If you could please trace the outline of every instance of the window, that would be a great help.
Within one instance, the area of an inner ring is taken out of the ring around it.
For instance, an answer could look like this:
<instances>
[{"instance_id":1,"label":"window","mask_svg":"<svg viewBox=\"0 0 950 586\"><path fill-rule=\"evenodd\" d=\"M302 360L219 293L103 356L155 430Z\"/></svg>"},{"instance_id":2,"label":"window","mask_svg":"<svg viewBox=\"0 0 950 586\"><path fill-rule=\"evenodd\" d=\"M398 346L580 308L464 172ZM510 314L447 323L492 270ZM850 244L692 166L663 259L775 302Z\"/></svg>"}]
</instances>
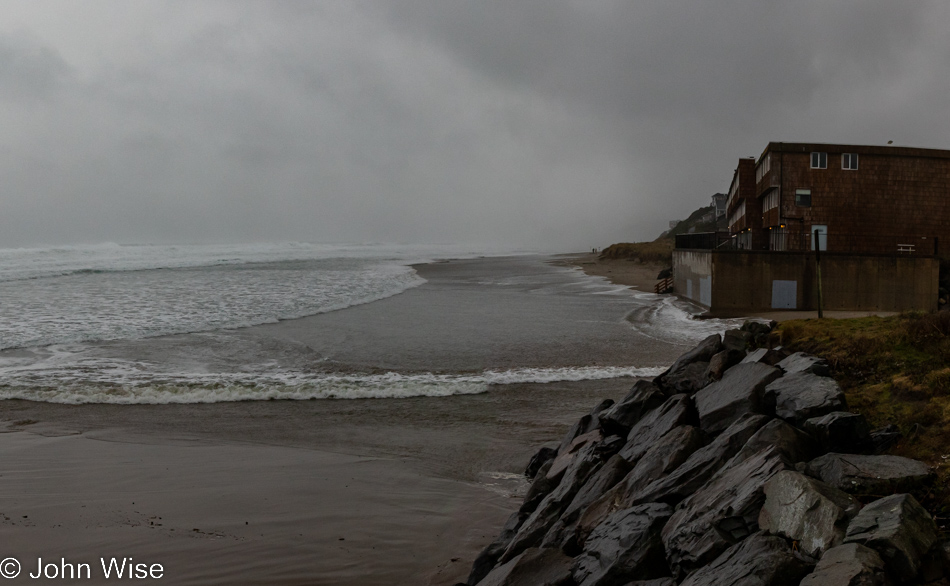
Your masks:
<instances>
[{"instance_id":1,"label":"window","mask_svg":"<svg viewBox=\"0 0 950 586\"><path fill-rule=\"evenodd\" d=\"M765 174L770 171L770 154L766 154L760 161L757 167L756 172L756 183L761 182Z\"/></svg>"},{"instance_id":2,"label":"window","mask_svg":"<svg viewBox=\"0 0 950 586\"><path fill-rule=\"evenodd\" d=\"M816 169L827 169L827 152L811 152L811 168Z\"/></svg>"},{"instance_id":3,"label":"window","mask_svg":"<svg viewBox=\"0 0 950 586\"><path fill-rule=\"evenodd\" d=\"M803 207L811 207L811 189L797 189L795 193L795 205Z\"/></svg>"},{"instance_id":4,"label":"window","mask_svg":"<svg viewBox=\"0 0 950 586\"><path fill-rule=\"evenodd\" d=\"M849 170L858 170L858 153L842 153L842 169Z\"/></svg>"},{"instance_id":5,"label":"window","mask_svg":"<svg viewBox=\"0 0 950 586\"><path fill-rule=\"evenodd\" d=\"M763 198L763 211L769 211L779 207L779 189L776 188L769 191Z\"/></svg>"}]
</instances>

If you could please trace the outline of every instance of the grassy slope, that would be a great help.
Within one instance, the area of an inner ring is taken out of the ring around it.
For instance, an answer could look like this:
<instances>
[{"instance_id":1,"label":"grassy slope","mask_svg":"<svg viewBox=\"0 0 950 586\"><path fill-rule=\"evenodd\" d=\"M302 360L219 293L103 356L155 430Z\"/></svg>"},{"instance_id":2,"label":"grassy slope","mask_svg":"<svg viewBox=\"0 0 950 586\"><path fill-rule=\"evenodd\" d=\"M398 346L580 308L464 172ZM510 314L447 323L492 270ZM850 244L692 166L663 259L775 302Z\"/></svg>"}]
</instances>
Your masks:
<instances>
[{"instance_id":1,"label":"grassy slope","mask_svg":"<svg viewBox=\"0 0 950 586\"><path fill-rule=\"evenodd\" d=\"M713 210L712 206L696 209L687 219L680 222L676 227L665 233L652 242L626 243L613 244L602 251L600 257L611 259L629 259L647 263L663 263L670 264L676 235L688 233L690 228L695 228L694 233L715 231L715 222L709 223L704 223L700 221L704 215Z\"/></svg>"},{"instance_id":2,"label":"grassy slope","mask_svg":"<svg viewBox=\"0 0 950 586\"><path fill-rule=\"evenodd\" d=\"M872 317L853 319L794 320L781 323L776 331L777 342L792 350L803 351L826 358L832 367L833 373L846 394L849 408L864 415L873 429L893 423L900 427L905 437L890 453L921 460L937 468L938 476L934 484L916 496L945 523L950 514L950 313L931 314L906 314L886 318Z\"/></svg>"}]
</instances>

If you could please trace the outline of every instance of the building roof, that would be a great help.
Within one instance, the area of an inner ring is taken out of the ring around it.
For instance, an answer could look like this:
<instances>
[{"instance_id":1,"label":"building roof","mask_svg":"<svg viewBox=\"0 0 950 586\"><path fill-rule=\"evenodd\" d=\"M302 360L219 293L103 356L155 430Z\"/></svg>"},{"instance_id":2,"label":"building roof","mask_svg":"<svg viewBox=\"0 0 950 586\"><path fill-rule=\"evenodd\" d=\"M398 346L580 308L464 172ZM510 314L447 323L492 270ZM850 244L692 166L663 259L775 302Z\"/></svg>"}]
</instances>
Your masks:
<instances>
[{"instance_id":1,"label":"building roof","mask_svg":"<svg viewBox=\"0 0 950 586\"><path fill-rule=\"evenodd\" d=\"M808 153L813 152L854 153L868 155L950 159L950 150L892 146L835 144L821 143L800 143L770 142L763 151L762 155L768 152Z\"/></svg>"}]
</instances>

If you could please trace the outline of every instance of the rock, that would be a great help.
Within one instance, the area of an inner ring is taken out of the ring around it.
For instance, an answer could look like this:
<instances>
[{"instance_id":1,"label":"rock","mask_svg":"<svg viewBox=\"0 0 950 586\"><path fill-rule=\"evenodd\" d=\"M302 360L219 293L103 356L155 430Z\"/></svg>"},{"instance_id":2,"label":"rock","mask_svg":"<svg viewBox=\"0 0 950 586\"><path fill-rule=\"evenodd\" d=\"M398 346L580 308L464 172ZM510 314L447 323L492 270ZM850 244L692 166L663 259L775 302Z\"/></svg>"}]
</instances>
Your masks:
<instances>
[{"instance_id":1,"label":"rock","mask_svg":"<svg viewBox=\"0 0 950 586\"><path fill-rule=\"evenodd\" d=\"M554 459L557 455L557 450L549 447L542 447L529 461L529 463L524 473L527 478L531 479L535 478L538 472L544 464Z\"/></svg>"},{"instance_id":2,"label":"rock","mask_svg":"<svg viewBox=\"0 0 950 586\"><path fill-rule=\"evenodd\" d=\"M869 495L879 495L912 490L930 479L932 473L928 466L922 462L898 456L886 455L863 455L830 453L808 462L806 473L850 494Z\"/></svg>"},{"instance_id":3,"label":"rock","mask_svg":"<svg viewBox=\"0 0 950 586\"><path fill-rule=\"evenodd\" d=\"M597 500L616 485L631 471L632 467L624 458L615 454L582 486L555 524L549 529L542 542L542 547L561 547L570 552L576 549L570 545L573 535L573 529L578 517L589 505Z\"/></svg>"},{"instance_id":4,"label":"rock","mask_svg":"<svg viewBox=\"0 0 950 586\"><path fill-rule=\"evenodd\" d=\"M707 384L708 380L706 374L709 366L709 362L699 361L687 365L678 371L669 375L666 377L664 387L671 393L684 393L692 395Z\"/></svg>"},{"instance_id":5,"label":"rock","mask_svg":"<svg viewBox=\"0 0 950 586\"><path fill-rule=\"evenodd\" d=\"M761 427L771 420L768 416L756 414L746 414L735 422L709 444L695 451L679 466L667 476L654 481L633 495L630 505L651 502L663 502L674 505L691 495L703 485L733 457Z\"/></svg>"},{"instance_id":6,"label":"rock","mask_svg":"<svg viewBox=\"0 0 950 586\"><path fill-rule=\"evenodd\" d=\"M703 435L697 428L690 426L681 426L675 428L665 435L639 460L634 468L613 488L583 510L575 532L567 537L576 544L583 543L590 531L611 514L620 509L629 508L631 497L648 484L676 469L705 442Z\"/></svg>"},{"instance_id":7,"label":"rock","mask_svg":"<svg viewBox=\"0 0 950 586\"><path fill-rule=\"evenodd\" d=\"M555 489L542 500L535 510L523 523L500 559L503 562L507 562L528 548L538 546L546 534L555 523L580 489L593 475L603 463L602 455L598 451L596 444L589 444L578 452Z\"/></svg>"},{"instance_id":8,"label":"rock","mask_svg":"<svg viewBox=\"0 0 950 586\"><path fill-rule=\"evenodd\" d=\"M680 586L797 586L800 580L812 570L814 564L794 552L785 540L778 537L757 533L744 541L729 548L707 566L700 569L685 579Z\"/></svg>"},{"instance_id":9,"label":"rock","mask_svg":"<svg viewBox=\"0 0 950 586\"><path fill-rule=\"evenodd\" d=\"M691 398L683 393L671 397L659 407L652 411L632 427L627 437L627 443L618 453L633 464L648 451L663 436L677 426L688 425L696 425L698 421L696 411Z\"/></svg>"},{"instance_id":10,"label":"rock","mask_svg":"<svg viewBox=\"0 0 950 586\"><path fill-rule=\"evenodd\" d=\"M888 426L874 430L870 432L870 442L869 451L874 454L882 454L898 443L903 437L898 427L893 424L888 425Z\"/></svg>"},{"instance_id":11,"label":"rock","mask_svg":"<svg viewBox=\"0 0 950 586\"><path fill-rule=\"evenodd\" d=\"M588 446L596 444L600 442L604 439L602 433L599 429L578 436L567 446L560 449L557 457L552 461L552 465L547 473L547 477L552 480L556 480L570 465L574 459L576 454Z\"/></svg>"},{"instance_id":12,"label":"rock","mask_svg":"<svg viewBox=\"0 0 950 586\"><path fill-rule=\"evenodd\" d=\"M758 530L758 516L765 498L763 487L775 474L790 467L778 449L770 447L743 461L733 464L735 458L715 475L706 485L681 503L663 530L662 537L674 576L681 576L710 562L732 545Z\"/></svg>"},{"instance_id":13,"label":"rock","mask_svg":"<svg viewBox=\"0 0 950 586\"><path fill-rule=\"evenodd\" d=\"M786 358L786 356L783 352L771 349L764 348L760 348L749 353L740 363L759 363L774 367L776 365Z\"/></svg>"},{"instance_id":14,"label":"rock","mask_svg":"<svg viewBox=\"0 0 950 586\"><path fill-rule=\"evenodd\" d=\"M722 345L724 351L735 350L741 352L743 356L747 353L753 341L753 337L752 333L738 329L731 329L724 332Z\"/></svg>"},{"instance_id":15,"label":"rock","mask_svg":"<svg viewBox=\"0 0 950 586\"><path fill-rule=\"evenodd\" d=\"M801 586L886 586L890 584L884 569L884 563L878 553L871 549L859 544L852 543L835 547L825 552L812 573L805 577L801 582Z\"/></svg>"},{"instance_id":16,"label":"rock","mask_svg":"<svg viewBox=\"0 0 950 586\"><path fill-rule=\"evenodd\" d=\"M808 434L778 419L770 421L755 433L736 455L735 459L740 461L752 456L767 447L774 446L781 452L789 463L805 462L812 459L817 452L817 447L813 438Z\"/></svg>"},{"instance_id":17,"label":"rock","mask_svg":"<svg viewBox=\"0 0 950 586\"><path fill-rule=\"evenodd\" d=\"M820 557L822 553L842 542L848 523L862 507L858 501L846 493L819 481L790 470L777 472L764 486L765 501L758 519L759 527L772 534L779 535L798 542L801 551L813 557Z\"/></svg>"},{"instance_id":18,"label":"rock","mask_svg":"<svg viewBox=\"0 0 950 586\"><path fill-rule=\"evenodd\" d=\"M652 580L636 580L625 584L624 586L677 586L676 581L670 577L666 577L664 578L659 578Z\"/></svg>"},{"instance_id":19,"label":"rock","mask_svg":"<svg viewBox=\"0 0 950 586\"><path fill-rule=\"evenodd\" d=\"M476 586L573 586L570 570L573 560L556 549L532 549L527 550L503 565L493 570L480 581Z\"/></svg>"},{"instance_id":20,"label":"rock","mask_svg":"<svg viewBox=\"0 0 950 586\"><path fill-rule=\"evenodd\" d=\"M771 322L767 325L759 322L747 321L742 325L740 329L748 332L752 335L753 339L751 347L768 347L769 335L774 327L775 322Z\"/></svg>"},{"instance_id":21,"label":"rock","mask_svg":"<svg viewBox=\"0 0 950 586\"><path fill-rule=\"evenodd\" d=\"M697 362L708 362L717 353L722 350L722 343L720 334L715 334L704 339L701 343L691 350L680 356L666 371L655 378L654 383L663 390L667 389L665 381L671 374L675 374L686 368L690 364Z\"/></svg>"},{"instance_id":22,"label":"rock","mask_svg":"<svg viewBox=\"0 0 950 586\"><path fill-rule=\"evenodd\" d=\"M744 350L740 350L733 348L728 348L713 356L708 365L703 376L710 381L717 381L721 379L726 370L734 366L742 361L746 354Z\"/></svg>"},{"instance_id":23,"label":"rock","mask_svg":"<svg viewBox=\"0 0 950 586\"><path fill-rule=\"evenodd\" d=\"M547 473L553 463L552 459L541 466L533 482L527 491L519 511L526 516L535 510L540 502L552 491L556 488L560 480L560 476L552 480L547 477Z\"/></svg>"},{"instance_id":24,"label":"rock","mask_svg":"<svg viewBox=\"0 0 950 586\"><path fill-rule=\"evenodd\" d=\"M831 375L829 366L826 360L797 351L776 364L788 375L798 373L809 373L821 376L828 377Z\"/></svg>"},{"instance_id":25,"label":"rock","mask_svg":"<svg viewBox=\"0 0 950 586\"><path fill-rule=\"evenodd\" d=\"M836 411L823 416L809 419L803 423L803 428L815 438L822 452L859 453L867 449L871 444L870 430L866 420L863 415L840 411Z\"/></svg>"},{"instance_id":26,"label":"rock","mask_svg":"<svg viewBox=\"0 0 950 586\"><path fill-rule=\"evenodd\" d=\"M848 527L844 543L859 543L875 550L880 554L893 576L900 582L907 582L913 580L918 576L923 558L938 540L938 530L929 513L909 494L896 494L872 502L866 505L851 522Z\"/></svg>"},{"instance_id":27,"label":"rock","mask_svg":"<svg viewBox=\"0 0 950 586\"><path fill-rule=\"evenodd\" d=\"M835 411L843 411L847 409L844 393L833 379L804 372L786 375L767 385L765 389L765 400L775 406L775 416L799 426L807 419L822 416Z\"/></svg>"},{"instance_id":28,"label":"rock","mask_svg":"<svg viewBox=\"0 0 950 586\"><path fill-rule=\"evenodd\" d=\"M656 279L659 280L663 280L673 276L673 271L672 267L661 270L660 272L659 272Z\"/></svg>"},{"instance_id":29,"label":"rock","mask_svg":"<svg viewBox=\"0 0 950 586\"><path fill-rule=\"evenodd\" d=\"M625 398L608 409L600 413L599 418L600 426L604 433L611 435L615 434L625 436L629 433L630 429L648 413L661 405L666 399L665 395L651 381L641 380L636 382L631 390Z\"/></svg>"},{"instance_id":30,"label":"rock","mask_svg":"<svg viewBox=\"0 0 950 586\"><path fill-rule=\"evenodd\" d=\"M473 563L473 567L465 584L473 585L482 580L495 566L517 532L527 515L516 511L510 516L498 537L482 551Z\"/></svg>"},{"instance_id":31,"label":"rock","mask_svg":"<svg viewBox=\"0 0 950 586\"><path fill-rule=\"evenodd\" d=\"M584 553L576 559L572 571L573 577L578 586L605 586L622 584L629 580L658 578L669 574L664 557L663 545L660 539L660 531L672 514L672 510L668 505L652 503L615 512L594 530L586 541Z\"/></svg>"},{"instance_id":32,"label":"rock","mask_svg":"<svg viewBox=\"0 0 950 586\"><path fill-rule=\"evenodd\" d=\"M696 393L694 398L700 421L700 427L706 432L712 434L719 433L745 414L750 412L771 415L772 408L762 403L762 394L765 387L782 374L779 369L759 363L738 364L726 371L721 380L713 383Z\"/></svg>"},{"instance_id":33,"label":"rock","mask_svg":"<svg viewBox=\"0 0 950 586\"><path fill-rule=\"evenodd\" d=\"M589 428L593 427L593 419L590 414L588 414L581 417L568 431L563 438L557 450L559 454L563 454L578 436L580 436L594 430Z\"/></svg>"}]
</instances>

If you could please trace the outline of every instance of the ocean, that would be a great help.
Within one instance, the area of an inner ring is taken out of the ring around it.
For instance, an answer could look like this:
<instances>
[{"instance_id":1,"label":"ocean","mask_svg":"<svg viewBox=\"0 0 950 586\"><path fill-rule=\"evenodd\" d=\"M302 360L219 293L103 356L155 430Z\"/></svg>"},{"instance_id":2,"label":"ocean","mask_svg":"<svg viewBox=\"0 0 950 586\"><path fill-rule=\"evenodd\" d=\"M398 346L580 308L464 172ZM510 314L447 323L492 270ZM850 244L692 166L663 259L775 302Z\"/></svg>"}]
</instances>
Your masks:
<instances>
[{"instance_id":1,"label":"ocean","mask_svg":"<svg viewBox=\"0 0 950 586\"><path fill-rule=\"evenodd\" d=\"M427 282L412 266L441 260L486 257L512 258L510 253L452 247L389 245L322 245L302 243L269 243L244 245L121 246L116 244L0 250L0 398L63 403L206 403L244 400L386 398L484 393L490 385L607 379L655 375L660 366L633 356L619 363L593 365L556 357L529 364L506 361L460 365L434 359L427 364L369 360L347 363L293 344L264 347L235 332L244 329L338 311L387 299ZM469 284L527 290L530 294L610 299L609 306L624 306L616 318L625 318L632 335L682 346L723 328L723 323L691 321L688 309L664 298L619 287L562 266L537 270L541 256L519 256L535 261L530 271L521 266L493 280L475 275ZM464 354L463 344L480 342L460 331L449 344ZM340 343L373 346L379 332L367 332L364 341L351 336Z\"/></svg>"}]
</instances>

